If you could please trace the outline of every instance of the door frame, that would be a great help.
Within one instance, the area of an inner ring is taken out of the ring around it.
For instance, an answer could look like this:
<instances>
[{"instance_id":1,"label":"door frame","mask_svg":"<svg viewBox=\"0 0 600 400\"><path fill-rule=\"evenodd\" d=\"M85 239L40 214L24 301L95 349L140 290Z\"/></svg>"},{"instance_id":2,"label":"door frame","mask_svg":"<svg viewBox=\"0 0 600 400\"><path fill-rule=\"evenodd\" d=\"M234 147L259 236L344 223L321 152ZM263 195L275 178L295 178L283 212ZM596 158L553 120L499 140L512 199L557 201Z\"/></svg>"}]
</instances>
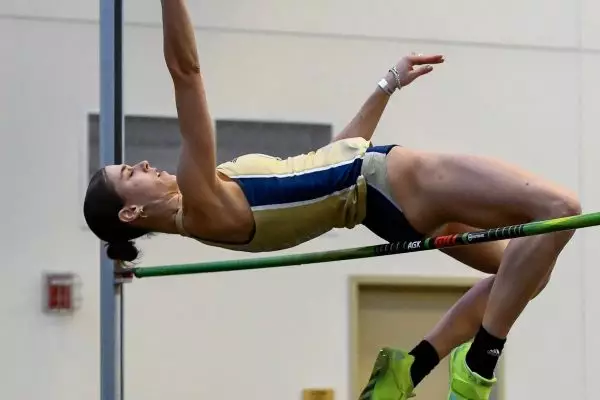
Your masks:
<instances>
[{"instance_id":1,"label":"door frame","mask_svg":"<svg viewBox=\"0 0 600 400\"><path fill-rule=\"evenodd\" d=\"M350 365L349 368L350 385L349 390L352 399L357 399L363 386L358 381L359 370L358 363L358 356L359 346L358 342L359 320L359 297L361 288L369 286L386 286L396 288L409 287L413 288L418 287L424 288L447 289L461 289L468 290L475 284L485 277L453 277L398 275L350 275L349 280L349 343L350 347L349 358ZM498 400L503 400L505 391L504 380L500 380L497 385ZM498 365L499 375L505 377L504 363L501 359Z\"/></svg>"}]
</instances>

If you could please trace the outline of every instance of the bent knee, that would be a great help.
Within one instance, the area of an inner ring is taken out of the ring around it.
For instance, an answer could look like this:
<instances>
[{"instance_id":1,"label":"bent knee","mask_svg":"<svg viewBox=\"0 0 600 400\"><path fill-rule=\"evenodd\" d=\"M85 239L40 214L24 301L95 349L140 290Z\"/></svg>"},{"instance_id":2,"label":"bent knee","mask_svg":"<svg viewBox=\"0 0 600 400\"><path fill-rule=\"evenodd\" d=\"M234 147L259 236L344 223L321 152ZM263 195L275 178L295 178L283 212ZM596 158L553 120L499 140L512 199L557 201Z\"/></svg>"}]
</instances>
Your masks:
<instances>
[{"instance_id":1,"label":"bent knee","mask_svg":"<svg viewBox=\"0 0 600 400\"><path fill-rule=\"evenodd\" d=\"M567 217L582 214L582 209L580 201L573 195L564 193L552 196L553 198L549 200L546 205L545 216L541 216L544 218L556 218Z\"/></svg>"}]
</instances>

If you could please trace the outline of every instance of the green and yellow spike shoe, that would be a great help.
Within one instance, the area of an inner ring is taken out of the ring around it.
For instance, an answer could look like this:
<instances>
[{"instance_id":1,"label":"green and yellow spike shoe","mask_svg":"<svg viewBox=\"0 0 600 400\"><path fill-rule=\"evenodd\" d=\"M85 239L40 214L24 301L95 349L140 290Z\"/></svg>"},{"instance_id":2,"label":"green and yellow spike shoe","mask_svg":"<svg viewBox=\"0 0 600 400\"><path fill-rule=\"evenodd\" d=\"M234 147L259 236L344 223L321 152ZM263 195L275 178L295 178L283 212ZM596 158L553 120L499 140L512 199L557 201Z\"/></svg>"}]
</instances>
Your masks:
<instances>
[{"instance_id":1,"label":"green and yellow spike shoe","mask_svg":"<svg viewBox=\"0 0 600 400\"><path fill-rule=\"evenodd\" d=\"M451 352L450 373L450 392L448 396L448 400L488 400L490 396L493 386L497 380L495 377L491 380L484 378L470 370L466 363L466 355L471 345L470 341L456 348Z\"/></svg>"},{"instance_id":2,"label":"green and yellow spike shoe","mask_svg":"<svg viewBox=\"0 0 600 400\"><path fill-rule=\"evenodd\" d=\"M411 379L410 369L414 361L414 357L406 352L389 348L383 348L380 351L375 363L368 383L359 396L359 400L405 400L416 395L413 394L414 386Z\"/></svg>"}]
</instances>

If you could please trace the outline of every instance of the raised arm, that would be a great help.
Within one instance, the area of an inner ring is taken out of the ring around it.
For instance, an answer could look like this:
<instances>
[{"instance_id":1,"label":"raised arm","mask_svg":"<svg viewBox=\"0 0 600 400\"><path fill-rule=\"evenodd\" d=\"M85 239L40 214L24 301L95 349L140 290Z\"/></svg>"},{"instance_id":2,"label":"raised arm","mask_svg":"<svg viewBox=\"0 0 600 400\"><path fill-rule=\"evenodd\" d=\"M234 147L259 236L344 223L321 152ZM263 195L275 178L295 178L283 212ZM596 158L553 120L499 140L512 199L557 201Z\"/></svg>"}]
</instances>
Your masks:
<instances>
[{"instance_id":1,"label":"raised arm","mask_svg":"<svg viewBox=\"0 0 600 400\"><path fill-rule=\"evenodd\" d=\"M384 78L387 89L385 90L379 87L373 92L359 110L355 117L348 124L333 140L334 141L349 138L358 137L362 137L367 140L371 139L383 113L389 101L391 94L397 89L408 85L414 81L415 79L432 71L432 64L438 64L444 61L442 55L412 55L402 58L395 66L395 72L389 71ZM423 66L415 68L418 64Z\"/></svg>"},{"instance_id":2,"label":"raised arm","mask_svg":"<svg viewBox=\"0 0 600 400\"><path fill-rule=\"evenodd\" d=\"M193 175L196 180L199 176L207 184L214 184L216 180L215 166L216 162L214 133L203 84L193 27L184 0L161 0L163 25L164 55L167 67L173 80L178 117L183 143L182 157L181 164L186 175L190 169L195 169Z\"/></svg>"}]
</instances>

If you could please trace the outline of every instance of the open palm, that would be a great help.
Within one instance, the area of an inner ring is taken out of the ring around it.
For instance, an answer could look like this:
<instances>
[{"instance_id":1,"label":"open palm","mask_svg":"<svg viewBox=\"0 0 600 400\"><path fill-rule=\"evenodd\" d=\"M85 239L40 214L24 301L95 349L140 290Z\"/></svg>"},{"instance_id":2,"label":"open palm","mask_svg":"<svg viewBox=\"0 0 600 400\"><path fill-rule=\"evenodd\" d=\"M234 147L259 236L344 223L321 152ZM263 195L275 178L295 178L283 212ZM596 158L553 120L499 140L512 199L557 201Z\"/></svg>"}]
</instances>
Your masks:
<instances>
[{"instance_id":1,"label":"open palm","mask_svg":"<svg viewBox=\"0 0 600 400\"><path fill-rule=\"evenodd\" d=\"M429 73L433 70L432 64L439 64L445 61L443 55L432 55L413 54L403 57L394 67L394 75L398 88L409 85L412 82L419 77Z\"/></svg>"}]
</instances>

